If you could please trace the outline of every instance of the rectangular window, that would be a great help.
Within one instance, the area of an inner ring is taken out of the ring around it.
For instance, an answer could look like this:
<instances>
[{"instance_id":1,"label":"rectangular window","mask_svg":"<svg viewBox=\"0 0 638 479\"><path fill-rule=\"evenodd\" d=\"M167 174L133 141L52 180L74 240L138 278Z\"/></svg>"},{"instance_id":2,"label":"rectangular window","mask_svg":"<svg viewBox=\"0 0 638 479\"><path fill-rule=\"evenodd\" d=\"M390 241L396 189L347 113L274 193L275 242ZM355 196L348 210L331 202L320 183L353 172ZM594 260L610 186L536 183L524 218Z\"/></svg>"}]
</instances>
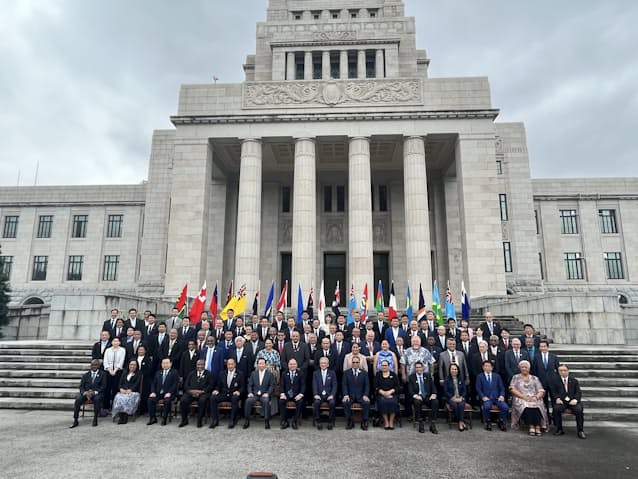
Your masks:
<instances>
[{"instance_id":1,"label":"rectangular window","mask_svg":"<svg viewBox=\"0 0 638 479\"><path fill-rule=\"evenodd\" d=\"M303 80L304 78L304 63L305 59L304 52L295 52L295 79L298 80Z\"/></svg>"},{"instance_id":2,"label":"rectangular window","mask_svg":"<svg viewBox=\"0 0 638 479\"><path fill-rule=\"evenodd\" d=\"M502 160L496 160L496 165L497 175L502 175L503 173L502 164Z\"/></svg>"},{"instance_id":3,"label":"rectangular window","mask_svg":"<svg viewBox=\"0 0 638 479\"><path fill-rule=\"evenodd\" d=\"M296 20L301 20L303 12L301 11L294 11L293 10L292 15L295 21Z\"/></svg>"},{"instance_id":4,"label":"rectangular window","mask_svg":"<svg viewBox=\"0 0 638 479\"><path fill-rule=\"evenodd\" d=\"M326 291L326 296L327 304L331 304L335 298L334 294L335 286L339 281L341 294L341 306L347 304L348 300L348 293L345 285L346 283L346 254L342 252L333 252L331 253L324 253L324 259L323 276L325 279L325 284L330 286Z\"/></svg>"},{"instance_id":5,"label":"rectangular window","mask_svg":"<svg viewBox=\"0 0 638 479\"><path fill-rule=\"evenodd\" d=\"M350 12L349 13L351 18L357 18L358 14L358 10L352 9L348 11Z\"/></svg>"},{"instance_id":6,"label":"rectangular window","mask_svg":"<svg viewBox=\"0 0 638 479\"><path fill-rule=\"evenodd\" d=\"M314 10L316 11L311 11L311 14L314 20L319 20L321 16L321 11L319 10Z\"/></svg>"},{"instance_id":7,"label":"rectangular window","mask_svg":"<svg viewBox=\"0 0 638 479\"><path fill-rule=\"evenodd\" d=\"M292 262L292 254L288 252L281 253L281 269L280 284L282 289L286 281L288 281L287 295L286 300L286 304L290 306L291 291L292 287L291 286Z\"/></svg>"},{"instance_id":8,"label":"rectangular window","mask_svg":"<svg viewBox=\"0 0 638 479\"><path fill-rule=\"evenodd\" d=\"M534 210L534 215L536 231L536 234L539 234L539 225L538 214L538 210Z\"/></svg>"},{"instance_id":9,"label":"rectangular window","mask_svg":"<svg viewBox=\"0 0 638 479\"><path fill-rule=\"evenodd\" d=\"M357 78L358 58L358 52L353 50L348 50L348 78Z\"/></svg>"},{"instance_id":10,"label":"rectangular window","mask_svg":"<svg viewBox=\"0 0 638 479\"><path fill-rule=\"evenodd\" d=\"M88 215L73 215L72 234L72 238L86 238L88 219Z\"/></svg>"},{"instance_id":11,"label":"rectangular window","mask_svg":"<svg viewBox=\"0 0 638 479\"><path fill-rule=\"evenodd\" d=\"M581 253L577 252L571 253L564 253L564 257L566 265L567 271L567 279L584 279L583 262Z\"/></svg>"},{"instance_id":12,"label":"rectangular window","mask_svg":"<svg viewBox=\"0 0 638 479\"><path fill-rule=\"evenodd\" d=\"M119 255L106 255L104 258L103 281L117 281L119 260Z\"/></svg>"},{"instance_id":13,"label":"rectangular window","mask_svg":"<svg viewBox=\"0 0 638 479\"><path fill-rule=\"evenodd\" d=\"M282 189L282 212L287 213L289 213L291 209L291 188L288 186L283 186Z\"/></svg>"},{"instance_id":14,"label":"rectangular window","mask_svg":"<svg viewBox=\"0 0 638 479\"><path fill-rule=\"evenodd\" d=\"M324 212L331 212L332 210L332 186L324 186Z\"/></svg>"},{"instance_id":15,"label":"rectangular window","mask_svg":"<svg viewBox=\"0 0 638 479\"><path fill-rule=\"evenodd\" d=\"M368 13L370 18L374 18L378 16L377 15L378 10L376 9L368 9Z\"/></svg>"},{"instance_id":16,"label":"rectangular window","mask_svg":"<svg viewBox=\"0 0 638 479\"><path fill-rule=\"evenodd\" d=\"M107 231L106 238L121 238L122 234L123 215L118 214L116 215L108 215L107 226Z\"/></svg>"},{"instance_id":17,"label":"rectangular window","mask_svg":"<svg viewBox=\"0 0 638 479\"><path fill-rule=\"evenodd\" d=\"M330 66L331 78L336 79L340 77L340 51L330 51Z\"/></svg>"},{"instance_id":18,"label":"rectangular window","mask_svg":"<svg viewBox=\"0 0 638 479\"><path fill-rule=\"evenodd\" d=\"M541 278L543 280L545 279L544 274L544 270L542 257L542 253L539 252L538 255L539 262L539 266Z\"/></svg>"},{"instance_id":19,"label":"rectangular window","mask_svg":"<svg viewBox=\"0 0 638 479\"><path fill-rule=\"evenodd\" d=\"M622 256L620 252L607 252L602 254L603 255L607 277L607 279L624 279L624 276L622 264Z\"/></svg>"},{"instance_id":20,"label":"rectangular window","mask_svg":"<svg viewBox=\"0 0 638 479\"><path fill-rule=\"evenodd\" d=\"M375 78L376 74L376 67L375 69L376 61L376 52L373 50L366 50L365 56L366 70L366 78Z\"/></svg>"},{"instance_id":21,"label":"rectangular window","mask_svg":"<svg viewBox=\"0 0 638 479\"><path fill-rule=\"evenodd\" d=\"M338 186L336 187L337 201L337 211L340 212L344 212L345 210L345 187L343 186Z\"/></svg>"},{"instance_id":22,"label":"rectangular window","mask_svg":"<svg viewBox=\"0 0 638 479\"><path fill-rule=\"evenodd\" d=\"M390 285L389 260L389 253L385 252L373 252L374 285L378 285L380 280L384 286L383 297L384 304L387 305L389 301L389 293L390 287L385 285ZM374 296L376 299L376 292Z\"/></svg>"},{"instance_id":23,"label":"rectangular window","mask_svg":"<svg viewBox=\"0 0 638 479\"><path fill-rule=\"evenodd\" d=\"M511 250L511 246L510 242L503 242L503 248L504 260L505 272L512 272L512 263Z\"/></svg>"},{"instance_id":24,"label":"rectangular window","mask_svg":"<svg viewBox=\"0 0 638 479\"><path fill-rule=\"evenodd\" d=\"M53 217L52 215L40 215L39 217L37 234L37 238L50 238L51 236L52 225Z\"/></svg>"},{"instance_id":25,"label":"rectangular window","mask_svg":"<svg viewBox=\"0 0 638 479\"><path fill-rule=\"evenodd\" d=\"M9 280L10 278L12 267L13 260L13 256L0 256L0 277L5 278L3 279Z\"/></svg>"},{"instance_id":26,"label":"rectangular window","mask_svg":"<svg viewBox=\"0 0 638 479\"><path fill-rule=\"evenodd\" d=\"M507 199L506 194L499 194L500 215L502 221L507 221L508 219Z\"/></svg>"},{"instance_id":27,"label":"rectangular window","mask_svg":"<svg viewBox=\"0 0 638 479\"><path fill-rule=\"evenodd\" d=\"M322 77L322 52L312 52L313 79L321 79Z\"/></svg>"},{"instance_id":28,"label":"rectangular window","mask_svg":"<svg viewBox=\"0 0 638 479\"><path fill-rule=\"evenodd\" d=\"M20 216L5 216L4 221L3 234L3 238L16 238L17 234L18 220Z\"/></svg>"},{"instance_id":29,"label":"rectangular window","mask_svg":"<svg viewBox=\"0 0 638 479\"><path fill-rule=\"evenodd\" d=\"M340 10L330 10L330 15L332 19L338 19L340 15Z\"/></svg>"},{"instance_id":30,"label":"rectangular window","mask_svg":"<svg viewBox=\"0 0 638 479\"><path fill-rule=\"evenodd\" d=\"M69 281L78 281L82 280L83 260L84 257L80 255L73 255L69 257L67 279Z\"/></svg>"},{"instance_id":31,"label":"rectangular window","mask_svg":"<svg viewBox=\"0 0 638 479\"><path fill-rule=\"evenodd\" d=\"M606 234L613 234L618 233L616 219L616 214L614 209L600 209L599 212L600 223L601 229L601 233Z\"/></svg>"},{"instance_id":32,"label":"rectangular window","mask_svg":"<svg viewBox=\"0 0 638 479\"><path fill-rule=\"evenodd\" d=\"M577 221L576 210L570 210L560 210L561 226L561 234L578 234L578 226Z\"/></svg>"},{"instance_id":33,"label":"rectangular window","mask_svg":"<svg viewBox=\"0 0 638 479\"><path fill-rule=\"evenodd\" d=\"M48 256L34 256L33 264L32 277L32 281L42 281L46 280L48 260Z\"/></svg>"},{"instance_id":34,"label":"rectangular window","mask_svg":"<svg viewBox=\"0 0 638 479\"><path fill-rule=\"evenodd\" d=\"M383 212L387 212L388 210L388 201L387 186L385 185L379 185L379 211Z\"/></svg>"}]
</instances>

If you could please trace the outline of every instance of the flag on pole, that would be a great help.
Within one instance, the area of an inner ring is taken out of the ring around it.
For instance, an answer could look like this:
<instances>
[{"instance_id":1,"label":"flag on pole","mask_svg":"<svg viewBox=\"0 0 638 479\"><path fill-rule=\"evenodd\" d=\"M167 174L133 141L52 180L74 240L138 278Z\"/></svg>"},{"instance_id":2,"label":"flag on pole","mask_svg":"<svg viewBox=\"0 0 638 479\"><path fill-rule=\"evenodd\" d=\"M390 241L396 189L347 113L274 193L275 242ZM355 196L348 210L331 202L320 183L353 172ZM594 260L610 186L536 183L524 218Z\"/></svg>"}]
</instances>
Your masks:
<instances>
[{"instance_id":1,"label":"flag on pole","mask_svg":"<svg viewBox=\"0 0 638 479\"><path fill-rule=\"evenodd\" d=\"M276 311L278 312L282 312L283 313L286 306L287 296L287 291L288 281L286 280L282 289L281 294L277 303L276 307Z\"/></svg>"},{"instance_id":2,"label":"flag on pole","mask_svg":"<svg viewBox=\"0 0 638 479\"><path fill-rule=\"evenodd\" d=\"M364 287L361 299L361 317L360 315L361 322L365 324L366 320L367 320L368 308L368 286L367 281L364 286Z\"/></svg>"},{"instance_id":3,"label":"flag on pole","mask_svg":"<svg viewBox=\"0 0 638 479\"><path fill-rule=\"evenodd\" d=\"M313 319L313 315L314 315L313 311L314 305L314 289L311 287L308 299L306 310L308 312L309 318L311 321Z\"/></svg>"},{"instance_id":4,"label":"flag on pole","mask_svg":"<svg viewBox=\"0 0 638 479\"><path fill-rule=\"evenodd\" d=\"M450 287L449 282L448 280L446 292L445 313L447 318L446 319L452 318L456 319L456 314L453 301L452 293Z\"/></svg>"},{"instance_id":5,"label":"flag on pole","mask_svg":"<svg viewBox=\"0 0 638 479\"><path fill-rule=\"evenodd\" d=\"M383 312L384 310L384 302L383 293L382 282L383 281L379 280L375 304L375 310L378 312Z\"/></svg>"},{"instance_id":6,"label":"flag on pole","mask_svg":"<svg viewBox=\"0 0 638 479\"><path fill-rule=\"evenodd\" d=\"M273 300L274 302L275 286L274 281L272 281L270 290L268 295L264 312L264 316L267 316L269 320L270 319L271 319L272 308Z\"/></svg>"},{"instance_id":7,"label":"flag on pole","mask_svg":"<svg viewBox=\"0 0 638 479\"><path fill-rule=\"evenodd\" d=\"M355 309L356 309L357 305L356 298L354 290L354 284L352 284L351 287L350 291L350 295L348 305L347 324L355 323L354 322L354 318L352 314Z\"/></svg>"},{"instance_id":8,"label":"flag on pole","mask_svg":"<svg viewBox=\"0 0 638 479\"><path fill-rule=\"evenodd\" d=\"M323 331L328 332L328 328L325 322L325 309L326 303L325 305L324 283L322 279L320 288L320 292L318 302L318 316L320 327Z\"/></svg>"},{"instance_id":9,"label":"flag on pole","mask_svg":"<svg viewBox=\"0 0 638 479\"><path fill-rule=\"evenodd\" d=\"M187 284L185 284L175 305L175 307L178 311L178 317L183 318L184 318L186 312L187 292Z\"/></svg>"},{"instance_id":10,"label":"flag on pole","mask_svg":"<svg viewBox=\"0 0 638 479\"><path fill-rule=\"evenodd\" d=\"M389 301L388 308L388 321L390 321L394 318L398 317L396 298L394 287L394 283L392 281L391 285Z\"/></svg>"},{"instance_id":11,"label":"flag on pole","mask_svg":"<svg viewBox=\"0 0 638 479\"><path fill-rule=\"evenodd\" d=\"M465 289L464 283L462 280L461 287L461 297L462 315L462 319L465 319L469 321L470 317L471 308L470 306L470 302L469 298Z\"/></svg>"},{"instance_id":12,"label":"flag on pole","mask_svg":"<svg viewBox=\"0 0 638 479\"><path fill-rule=\"evenodd\" d=\"M304 309L303 300L303 296L301 286L299 283L298 290L297 312L297 322L298 324L302 323L303 320L302 315Z\"/></svg>"},{"instance_id":13,"label":"flag on pole","mask_svg":"<svg viewBox=\"0 0 638 479\"><path fill-rule=\"evenodd\" d=\"M246 286L247 285L243 284L238 292L229 300L220 313L221 319L225 321L231 318L228 318L228 310L232 309L235 315L243 314L245 312L247 304L246 291Z\"/></svg>"},{"instance_id":14,"label":"flag on pole","mask_svg":"<svg viewBox=\"0 0 638 479\"><path fill-rule=\"evenodd\" d=\"M206 282L204 282L199 294L195 299L191 308L189 312L189 316L192 324L198 324L200 321L202 312L206 311L205 310L206 296Z\"/></svg>"},{"instance_id":15,"label":"flag on pole","mask_svg":"<svg viewBox=\"0 0 638 479\"><path fill-rule=\"evenodd\" d=\"M227 295L226 304L228 304L233 297L233 280L231 280L229 287L228 293Z\"/></svg>"},{"instance_id":16,"label":"flag on pole","mask_svg":"<svg viewBox=\"0 0 638 479\"><path fill-rule=\"evenodd\" d=\"M421 283L420 282L419 289L419 296L418 307L417 320L420 321L425 318L426 314L426 306Z\"/></svg>"},{"instance_id":17,"label":"flag on pole","mask_svg":"<svg viewBox=\"0 0 638 479\"><path fill-rule=\"evenodd\" d=\"M255 294L255 295L252 307L252 314L254 315L258 315L258 306L259 290L257 290Z\"/></svg>"},{"instance_id":18,"label":"flag on pole","mask_svg":"<svg viewBox=\"0 0 638 479\"><path fill-rule=\"evenodd\" d=\"M413 310L411 300L411 293L410 288L408 283L406 295L406 313L409 319L409 321L411 321L413 316Z\"/></svg>"},{"instance_id":19,"label":"flag on pole","mask_svg":"<svg viewBox=\"0 0 638 479\"><path fill-rule=\"evenodd\" d=\"M335 298L333 302L332 303L332 310L335 315L335 317L337 317L341 314L339 309L341 297L340 299L340 292L339 281L337 281L336 286L336 288L334 294Z\"/></svg>"},{"instance_id":20,"label":"flag on pole","mask_svg":"<svg viewBox=\"0 0 638 479\"><path fill-rule=\"evenodd\" d=\"M434 313L438 325L443 325L444 323L443 316L443 312L441 306L437 280L435 280L433 285L432 296L432 310Z\"/></svg>"},{"instance_id":21,"label":"flag on pole","mask_svg":"<svg viewBox=\"0 0 638 479\"><path fill-rule=\"evenodd\" d=\"M217 282L211 299L210 308L213 320L214 322L217 318L218 314L218 287Z\"/></svg>"}]
</instances>

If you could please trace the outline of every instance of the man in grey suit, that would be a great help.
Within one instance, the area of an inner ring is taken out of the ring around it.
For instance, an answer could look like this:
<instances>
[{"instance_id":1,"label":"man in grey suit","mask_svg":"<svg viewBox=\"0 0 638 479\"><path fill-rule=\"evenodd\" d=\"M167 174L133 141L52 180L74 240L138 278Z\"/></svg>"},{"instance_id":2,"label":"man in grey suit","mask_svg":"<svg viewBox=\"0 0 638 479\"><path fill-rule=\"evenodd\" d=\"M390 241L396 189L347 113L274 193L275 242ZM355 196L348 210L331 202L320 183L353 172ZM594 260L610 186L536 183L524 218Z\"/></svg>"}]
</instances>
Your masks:
<instances>
[{"instance_id":1,"label":"man in grey suit","mask_svg":"<svg viewBox=\"0 0 638 479\"><path fill-rule=\"evenodd\" d=\"M452 338L448 338L446 342L446 350L441 353L439 357L439 384L442 386L449 373L450 365L454 363L457 364L462 375L466 385L469 385L470 378L467 360L463 352L456 350L456 341Z\"/></svg>"},{"instance_id":2,"label":"man in grey suit","mask_svg":"<svg viewBox=\"0 0 638 479\"><path fill-rule=\"evenodd\" d=\"M269 419L270 417L270 401L274 388L275 382L273 374L266 368L266 362L264 358L259 358L257 365L257 370L253 371L248 380L247 395L245 403L245 422L242 429L247 429L250 425L250 417L252 408L256 401L260 401L265 419L265 429L270 429Z\"/></svg>"}]
</instances>

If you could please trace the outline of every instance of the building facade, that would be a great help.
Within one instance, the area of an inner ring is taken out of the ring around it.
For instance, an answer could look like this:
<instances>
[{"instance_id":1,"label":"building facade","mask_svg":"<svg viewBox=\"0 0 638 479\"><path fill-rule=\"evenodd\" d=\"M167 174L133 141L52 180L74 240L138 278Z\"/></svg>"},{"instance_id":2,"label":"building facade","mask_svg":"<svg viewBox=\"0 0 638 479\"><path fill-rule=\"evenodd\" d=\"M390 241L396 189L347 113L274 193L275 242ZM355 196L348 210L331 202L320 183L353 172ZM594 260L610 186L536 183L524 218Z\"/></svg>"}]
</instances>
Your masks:
<instances>
[{"instance_id":1,"label":"building facade","mask_svg":"<svg viewBox=\"0 0 638 479\"><path fill-rule=\"evenodd\" d=\"M400 300L410 285L414 298L420 284L429 303L434 278L458 291L462 280L476 305L502 308L505 315L513 302L543 301L556 305L571 294L601 294L601 313L610 314L605 327L625 340L626 332L618 295L629 304L638 300L636 249L638 179L531 180L524 125L496 122L499 110L492 106L487 78L429 78L427 52L417 49L414 18L406 17L402 0L270 0L265 21L257 24L256 53L245 58L243 83L182 85L173 129L156 131L153 135L147 184L129 186L0 188L2 267L9 273L16 305L35 297L64 309L77 296L129 295L145 299L172 301L187 281L195 291L203 282L245 284L249 293L288 281L294 291L300 284L305 292L325 281L328 303L338 280L344 298L352 284L358 296L367 283L371 294L380 279L387 290L392 280ZM103 314L105 302L95 300L82 311ZM55 320L61 327L49 336L70 334L63 320Z\"/></svg>"}]
</instances>

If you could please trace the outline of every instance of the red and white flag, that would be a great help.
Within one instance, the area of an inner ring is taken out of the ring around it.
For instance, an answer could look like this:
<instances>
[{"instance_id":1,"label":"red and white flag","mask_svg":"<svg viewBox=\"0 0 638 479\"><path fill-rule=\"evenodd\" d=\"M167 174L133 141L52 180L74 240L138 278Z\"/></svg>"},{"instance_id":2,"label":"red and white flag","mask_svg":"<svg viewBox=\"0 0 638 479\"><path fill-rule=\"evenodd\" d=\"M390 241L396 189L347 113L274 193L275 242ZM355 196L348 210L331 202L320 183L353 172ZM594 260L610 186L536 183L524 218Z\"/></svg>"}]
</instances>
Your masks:
<instances>
[{"instance_id":1,"label":"red and white flag","mask_svg":"<svg viewBox=\"0 0 638 479\"><path fill-rule=\"evenodd\" d=\"M320 328L328 334L328 327L325 321L325 306L326 308L324 289L324 283L322 279L320 290L318 302L318 312L317 312L320 325Z\"/></svg>"},{"instance_id":2,"label":"red and white flag","mask_svg":"<svg viewBox=\"0 0 638 479\"><path fill-rule=\"evenodd\" d=\"M201 314L205 311L206 297L206 282L204 282L199 294L194 300L193 304L189 312L189 317L192 324L198 324L201 318Z\"/></svg>"},{"instance_id":3,"label":"red and white flag","mask_svg":"<svg viewBox=\"0 0 638 479\"><path fill-rule=\"evenodd\" d=\"M284 312L285 306L286 308L287 296L287 289L288 281L286 280L282 289L282 291L276 306L278 312Z\"/></svg>"},{"instance_id":4,"label":"red and white flag","mask_svg":"<svg viewBox=\"0 0 638 479\"><path fill-rule=\"evenodd\" d=\"M398 317L396 298L394 287L394 283L392 281L390 292L390 294L388 306L388 321L390 321L394 318Z\"/></svg>"}]
</instances>

